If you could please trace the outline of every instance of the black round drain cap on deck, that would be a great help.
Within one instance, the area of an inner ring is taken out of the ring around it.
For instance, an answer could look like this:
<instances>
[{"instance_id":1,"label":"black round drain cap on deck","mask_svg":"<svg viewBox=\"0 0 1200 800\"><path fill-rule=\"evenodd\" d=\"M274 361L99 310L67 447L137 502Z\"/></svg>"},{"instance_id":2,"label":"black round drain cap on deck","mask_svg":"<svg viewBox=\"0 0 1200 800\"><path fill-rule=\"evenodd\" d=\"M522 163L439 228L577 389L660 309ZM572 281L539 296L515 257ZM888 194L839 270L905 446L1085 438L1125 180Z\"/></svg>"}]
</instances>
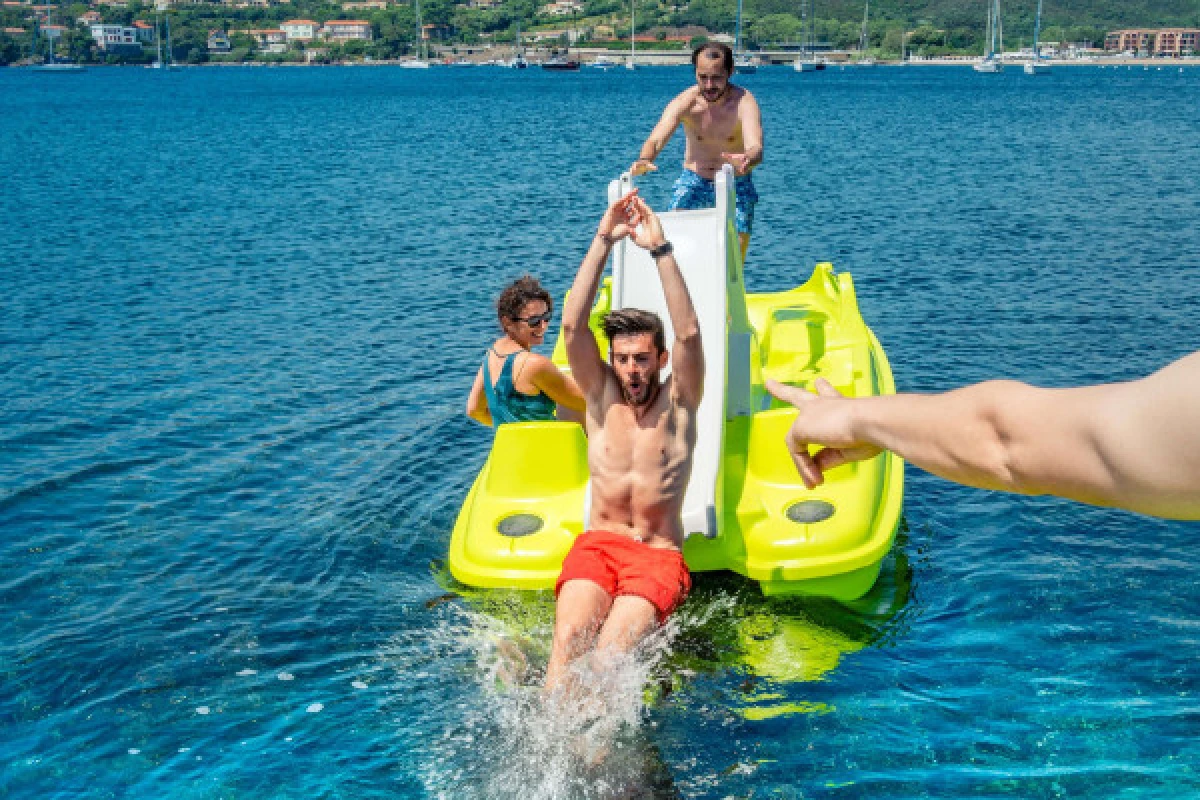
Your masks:
<instances>
[{"instance_id":1,"label":"black round drain cap on deck","mask_svg":"<svg viewBox=\"0 0 1200 800\"><path fill-rule=\"evenodd\" d=\"M834 506L826 501L816 500L805 500L794 503L787 508L786 515L792 522L799 524L809 524L819 522L830 518L835 512Z\"/></svg>"},{"instance_id":2,"label":"black round drain cap on deck","mask_svg":"<svg viewBox=\"0 0 1200 800\"><path fill-rule=\"evenodd\" d=\"M519 513L503 518L497 525L497 529L500 534L510 537L522 537L535 533L543 527L543 520L534 514Z\"/></svg>"}]
</instances>

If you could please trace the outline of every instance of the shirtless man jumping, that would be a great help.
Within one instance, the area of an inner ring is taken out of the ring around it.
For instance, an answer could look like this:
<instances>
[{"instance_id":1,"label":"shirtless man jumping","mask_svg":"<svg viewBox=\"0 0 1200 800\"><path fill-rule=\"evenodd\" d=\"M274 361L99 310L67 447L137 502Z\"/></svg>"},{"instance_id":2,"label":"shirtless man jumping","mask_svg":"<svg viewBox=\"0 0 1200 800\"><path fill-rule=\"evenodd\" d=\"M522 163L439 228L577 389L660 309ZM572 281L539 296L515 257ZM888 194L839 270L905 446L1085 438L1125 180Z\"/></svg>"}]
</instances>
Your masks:
<instances>
[{"instance_id":1,"label":"shirtless man jumping","mask_svg":"<svg viewBox=\"0 0 1200 800\"><path fill-rule=\"evenodd\" d=\"M685 598L692 584L681 551L683 539L681 508L692 465L704 371L699 323L687 288L657 217L634 191L619 200L607 210L576 277L565 308L562 328L572 375L585 396L592 503L586 532L578 537L565 560L556 588L557 600L554 639L546 676L548 690L569 686L568 665L589 651L627 652L658 627ZM608 314L603 325L611 346L607 364L588 325L590 306L597 293L605 263L613 245L627 236L654 257L675 336L672 375L660 383L660 373L668 363L662 322L655 313L625 308Z\"/></svg>"},{"instance_id":2,"label":"shirtless man jumping","mask_svg":"<svg viewBox=\"0 0 1200 800\"><path fill-rule=\"evenodd\" d=\"M734 70L733 52L724 44L706 43L693 52L692 58L697 84L681 93L668 104L661 118L642 147L638 158L630 168L634 177L656 169L654 162L681 123L687 136L682 174L675 184L669 210L708 208L715 206L715 175L725 162L731 164L736 172L736 222L743 260L747 251L758 196L750 176L751 170L763 160L763 137L760 109L751 92L729 82Z\"/></svg>"}]
</instances>

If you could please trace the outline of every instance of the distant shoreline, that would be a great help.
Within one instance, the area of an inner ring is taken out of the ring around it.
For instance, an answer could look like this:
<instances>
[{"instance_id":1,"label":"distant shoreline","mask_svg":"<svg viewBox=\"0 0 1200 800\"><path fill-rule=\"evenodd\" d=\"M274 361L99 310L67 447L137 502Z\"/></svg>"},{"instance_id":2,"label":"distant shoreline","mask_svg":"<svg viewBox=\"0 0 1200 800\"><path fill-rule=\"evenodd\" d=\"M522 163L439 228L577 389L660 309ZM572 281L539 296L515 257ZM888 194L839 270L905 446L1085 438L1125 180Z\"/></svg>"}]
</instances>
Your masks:
<instances>
[{"instance_id":1,"label":"distant shoreline","mask_svg":"<svg viewBox=\"0 0 1200 800\"><path fill-rule=\"evenodd\" d=\"M1169 68L1200 68L1200 57L1166 59L1115 57L1097 57L1089 59L1043 59L1042 63L1058 68L1119 67ZM213 61L195 64L178 63L173 66L180 68L227 68L246 67L261 68L344 67L348 66L379 67L397 66L412 59L345 61L328 63L251 61L239 62ZM896 60L880 60L871 66L884 67L969 67L979 62L980 58L959 58L914 59L904 62ZM677 67L690 65L690 54L638 52L636 64L640 67ZM147 64L87 64L87 69L147 69ZM586 67L600 54L613 59L613 51L592 52L584 50L576 54ZM835 61L829 60L826 67L833 69L858 66L854 60ZM1020 69L1030 59L1024 58L1012 58L1002 61L1009 68ZM761 67L790 67L794 60L780 60L777 56ZM482 60L470 60L470 66L502 66ZM441 59L430 59L430 65L436 68L447 66ZM540 60L531 60L528 67L536 70L540 65ZM29 64L8 64L9 68L27 68ZM622 54L618 65L623 65L626 56Z\"/></svg>"}]
</instances>

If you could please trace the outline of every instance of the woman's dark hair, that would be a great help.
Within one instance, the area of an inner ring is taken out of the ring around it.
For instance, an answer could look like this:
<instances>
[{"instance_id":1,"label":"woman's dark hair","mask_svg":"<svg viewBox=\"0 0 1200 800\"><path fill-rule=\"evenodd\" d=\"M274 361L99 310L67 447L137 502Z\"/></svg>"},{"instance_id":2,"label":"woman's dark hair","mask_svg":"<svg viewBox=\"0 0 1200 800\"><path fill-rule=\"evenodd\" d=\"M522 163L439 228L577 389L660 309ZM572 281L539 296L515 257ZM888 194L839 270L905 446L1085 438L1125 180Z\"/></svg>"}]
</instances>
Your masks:
<instances>
[{"instance_id":1,"label":"woman's dark hair","mask_svg":"<svg viewBox=\"0 0 1200 800\"><path fill-rule=\"evenodd\" d=\"M734 70L734 62L732 50L727 45L716 42L707 42L696 47L693 52L691 60L694 69L698 68L698 62L702 54L707 52L716 53L721 57L725 71L728 76L732 77Z\"/></svg>"},{"instance_id":2,"label":"woman's dark hair","mask_svg":"<svg viewBox=\"0 0 1200 800\"><path fill-rule=\"evenodd\" d=\"M546 303L548 312L553 310L553 300L549 292L545 290L535 278L525 275L515 281L503 290L497 300L496 305L498 317L503 325L504 319L513 320L519 318L525 305L531 301L540 300Z\"/></svg>"},{"instance_id":3,"label":"woman's dark hair","mask_svg":"<svg viewBox=\"0 0 1200 800\"><path fill-rule=\"evenodd\" d=\"M639 309L623 309L607 313L601 322L604 332L610 343L618 336L625 335L652 334L655 348L658 353L664 352L666 348L663 323L657 314Z\"/></svg>"}]
</instances>

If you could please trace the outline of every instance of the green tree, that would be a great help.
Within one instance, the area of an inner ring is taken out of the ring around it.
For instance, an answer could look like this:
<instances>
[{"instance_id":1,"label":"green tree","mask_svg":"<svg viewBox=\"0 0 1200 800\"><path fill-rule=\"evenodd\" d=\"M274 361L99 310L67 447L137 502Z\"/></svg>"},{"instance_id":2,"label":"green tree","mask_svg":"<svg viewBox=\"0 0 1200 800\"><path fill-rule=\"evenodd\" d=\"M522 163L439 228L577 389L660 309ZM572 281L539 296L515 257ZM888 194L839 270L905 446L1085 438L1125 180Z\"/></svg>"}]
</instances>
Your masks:
<instances>
[{"instance_id":1,"label":"green tree","mask_svg":"<svg viewBox=\"0 0 1200 800\"><path fill-rule=\"evenodd\" d=\"M94 61L96 48L96 44L88 29L82 26L73 26L64 33L62 39L58 44L56 50L65 53L70 60L82 63Z\"/></svg>"},{"instance_id":2,"label":"green tree","mask_svg":"<svg viewBox=\"0 0 1200 800\"><path fill-rule=\"evenodd\" d=\"M800 20L790 13L769 14L756 20L747 28L747 37L750 41L760 45L764 45L797 41L801 36L802 25Z\"/></svg>"},{"instance_id":3,"label":"green tree","mask_svg":"<svg viewBox=\"0 0 1200 800\"><path fill-rule=\"evenodd\" d=\"M0 64L5 66L18 60L21 58L21 48L17 40L9 34L0 32Z\"/></svg>"}]
</instances>

